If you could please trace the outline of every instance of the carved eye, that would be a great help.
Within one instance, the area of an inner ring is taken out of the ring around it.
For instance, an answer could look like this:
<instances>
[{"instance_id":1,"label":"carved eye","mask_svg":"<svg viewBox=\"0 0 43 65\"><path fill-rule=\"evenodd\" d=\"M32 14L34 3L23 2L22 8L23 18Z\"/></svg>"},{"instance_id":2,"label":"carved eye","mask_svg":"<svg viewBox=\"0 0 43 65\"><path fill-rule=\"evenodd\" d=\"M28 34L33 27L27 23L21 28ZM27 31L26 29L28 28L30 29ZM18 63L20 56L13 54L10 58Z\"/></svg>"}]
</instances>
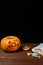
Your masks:
<instances>
[{"instance_id":1,"label":"carved eye","mask_svg":"<svg viewBox=\"0 0 43 65\"><path fill-rule=\"evenodd\" d=\"M12 42L10 41L7 43L10 44Z\"/></svg>"},{"instance_id":2,"label":"carved eye","mask_svg":"<svg viewBox=\"0 0 43 65\"><path fill-rule=\"evenodd\" d=\"M11 41L8 41L8 47L11 47Z\"/></svg>"}]
</instances>

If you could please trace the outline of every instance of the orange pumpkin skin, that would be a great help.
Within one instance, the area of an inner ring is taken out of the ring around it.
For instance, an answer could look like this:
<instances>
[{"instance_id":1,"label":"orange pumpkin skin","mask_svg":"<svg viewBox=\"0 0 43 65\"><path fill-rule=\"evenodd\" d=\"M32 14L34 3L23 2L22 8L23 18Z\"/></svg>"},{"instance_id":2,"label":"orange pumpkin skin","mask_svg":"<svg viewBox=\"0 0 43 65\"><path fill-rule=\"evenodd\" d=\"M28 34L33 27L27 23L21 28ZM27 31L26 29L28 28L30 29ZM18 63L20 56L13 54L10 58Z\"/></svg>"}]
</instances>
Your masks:
<instances>
[{"instance_id":1,"label":"orange pumpkin skin","mask_svg":"<svg viewBox=\"0 0 43 65\"><path fill-rule=\"evenodd\" d=\"M21 42L19 38L15 36L8 36L4 37L1 41L1 47L3 50L11 52L11 51L15 51L19 49L21 45Z\"/></svg>"}]
</instances>

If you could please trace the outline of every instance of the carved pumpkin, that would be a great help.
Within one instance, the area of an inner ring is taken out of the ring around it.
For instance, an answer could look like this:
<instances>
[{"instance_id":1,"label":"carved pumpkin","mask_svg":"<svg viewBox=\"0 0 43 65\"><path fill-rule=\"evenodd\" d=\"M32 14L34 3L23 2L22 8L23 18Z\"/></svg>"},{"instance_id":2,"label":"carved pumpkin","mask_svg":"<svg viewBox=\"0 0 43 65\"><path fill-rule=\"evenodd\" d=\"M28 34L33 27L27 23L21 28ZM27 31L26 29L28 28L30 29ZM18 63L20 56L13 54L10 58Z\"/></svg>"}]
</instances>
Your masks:
<instances>
[{"instance_id":1,"label":"carved pumpkin","mask_svg":"<svg viewBox=\"0 0 43 65\"><path fill-rule=\"evenodd\" d=\"M1 41L1 47L3 50L11 52L11 51L15 51L19 49L21 45L21 42L19 38L15 36L8 36L4 37Z\"/></svg>"}]
</instances>

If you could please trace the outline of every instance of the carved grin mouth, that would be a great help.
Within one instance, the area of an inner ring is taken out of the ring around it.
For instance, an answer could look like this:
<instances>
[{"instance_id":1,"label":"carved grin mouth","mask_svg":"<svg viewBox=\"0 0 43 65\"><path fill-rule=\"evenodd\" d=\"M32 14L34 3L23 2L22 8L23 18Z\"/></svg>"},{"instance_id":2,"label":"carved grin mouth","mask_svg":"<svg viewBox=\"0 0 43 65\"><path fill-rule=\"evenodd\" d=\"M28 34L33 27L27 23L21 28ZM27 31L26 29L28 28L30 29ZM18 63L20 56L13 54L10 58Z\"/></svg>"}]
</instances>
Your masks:
<instances>
[{"instance_id":1,"label":"carved grin mouth","mask_svg":"<svg viewBox=\"0 0 43 65\"><path fill-rule=\"evenodd\" d=\"M8 45L8 47L15 47L17 45L15 44L11 45Z\"/></svg>"}]
</instances>

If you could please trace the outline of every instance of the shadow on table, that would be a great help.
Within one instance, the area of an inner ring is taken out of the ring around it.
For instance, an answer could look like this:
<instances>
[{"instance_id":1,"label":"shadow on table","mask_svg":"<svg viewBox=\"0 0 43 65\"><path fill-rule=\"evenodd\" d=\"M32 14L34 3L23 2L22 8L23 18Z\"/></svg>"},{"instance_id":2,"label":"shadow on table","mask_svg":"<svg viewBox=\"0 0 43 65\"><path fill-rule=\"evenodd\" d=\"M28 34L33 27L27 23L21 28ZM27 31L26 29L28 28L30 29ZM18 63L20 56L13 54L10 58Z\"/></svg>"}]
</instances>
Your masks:
<instances>
[{"instance_id":1,"label":"shadow on table","mask_svg":"<svg viewBox=\"0 0 43 65\"><path fill-rule=\"evenodd\" d=\"M9 53L13 53L17 52L15 53L23 51L22 46L16 51L11 51L13 52L9 51L11 52L3 50L4 52Z\"/></svg>"}]
</instances>

